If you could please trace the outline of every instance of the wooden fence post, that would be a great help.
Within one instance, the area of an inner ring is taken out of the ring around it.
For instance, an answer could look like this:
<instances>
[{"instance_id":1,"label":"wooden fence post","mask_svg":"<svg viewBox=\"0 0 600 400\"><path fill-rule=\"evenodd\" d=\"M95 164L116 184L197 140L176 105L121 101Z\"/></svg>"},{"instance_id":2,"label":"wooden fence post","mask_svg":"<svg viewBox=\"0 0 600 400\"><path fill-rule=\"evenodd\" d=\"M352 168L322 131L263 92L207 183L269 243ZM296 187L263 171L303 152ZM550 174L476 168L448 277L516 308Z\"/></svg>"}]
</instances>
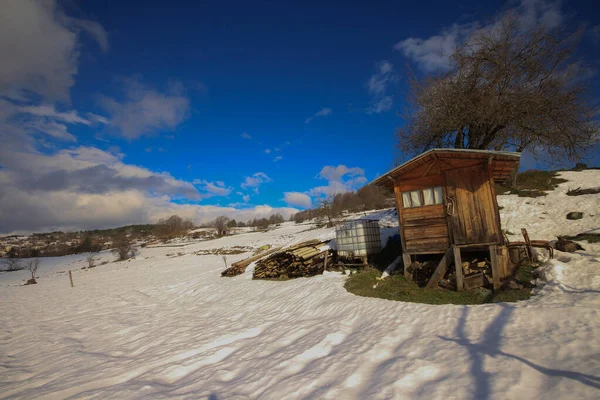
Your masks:
<instances>
[{"instance_id":1,"label":"wooden fence post","mask_svg":"<svg viewBox=\"0 0 600 400\"><path fill-rule=\"evenodd\" d=\"M71 287L75 287L74 286L72 275L72 272L73 271L69 270L69 275L70 283Z\"/></svg>"}]
</instances>

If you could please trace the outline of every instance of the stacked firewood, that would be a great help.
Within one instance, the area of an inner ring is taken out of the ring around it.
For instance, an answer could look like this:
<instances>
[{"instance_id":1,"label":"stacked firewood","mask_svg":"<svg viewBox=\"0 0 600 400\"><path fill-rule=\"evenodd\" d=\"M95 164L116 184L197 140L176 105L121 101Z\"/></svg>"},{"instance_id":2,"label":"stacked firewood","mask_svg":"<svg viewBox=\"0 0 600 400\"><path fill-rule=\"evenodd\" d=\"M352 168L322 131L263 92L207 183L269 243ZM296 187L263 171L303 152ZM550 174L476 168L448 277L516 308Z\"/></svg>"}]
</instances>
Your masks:
<instances>
[{"instance_id":1,"label":"stacked firewood","mask_svg":"<svg viewBox=\"0 0 600 400\"><path fill-rule=\"evenodd\" d=\"M492 282L492 269L491 262L488 260L479 261L478 259L475 259L470 262L466 261L462 263L463 275L467 277L474 274L481 273L485 275L489 282Z\"/></svg>"},{"instance_id":2,"label":"stacked firewood","mask_svg":"<svg viewBox=\"0 0 600 400\"><path fill-rule=\"evenodd\" d=\"M414 281L418 286L423 287L427 284L435 270L437 266L437 262L430 260L421 262L417 261L413 261L411 265L408 267L407 272L412 275Z\"/></svg>"},{"instance_id":3,"label":"stacked firewood","mask_svg":"<svg viewBox=\"0 0 600 400\"><path fill-rule=\"evenodd\" d=\"M311 242L305 246L297 246L274 254L264 259L259 260L256 264L253 276L254 279L287 279L312 276L323 273L324 269L324 259L327 252L319 251L314 242Z\"/></svg>"},{"instance_id":4,"label":"stacked firewood","mask_svg":"<svg viewBox=\"0 0 600 400\"><path fill-rule=\"evenodd\" d=\"M267 255L279 250L281 248L269 248L272 246L264 246L257 250L253 256L243 260L237 262L232 264L229 268L226 269L220 274L224 277L230 277L238 275L244 273L246 269L252 262L260 259L267 256Z\"/></svg>"}]
</instances>

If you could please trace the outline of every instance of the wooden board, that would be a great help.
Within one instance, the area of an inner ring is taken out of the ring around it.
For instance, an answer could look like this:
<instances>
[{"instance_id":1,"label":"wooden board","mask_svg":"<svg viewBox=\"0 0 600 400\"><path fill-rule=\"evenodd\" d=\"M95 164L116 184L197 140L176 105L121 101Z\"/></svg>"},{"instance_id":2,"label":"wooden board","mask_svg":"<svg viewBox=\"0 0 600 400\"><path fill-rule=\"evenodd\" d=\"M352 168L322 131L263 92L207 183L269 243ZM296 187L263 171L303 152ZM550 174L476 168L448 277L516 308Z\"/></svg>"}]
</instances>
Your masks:
<instances>
[{"instance_id":1,"label":"wooden board","mask_svg":"<svg viewBox=\"0 0 600 400\"><path fill-rule=\"evenodd\" d=\"M492 193L491 185L486 167L482 166L471 167L447 171L444 173L447 195L454 204L451 208L451 214L448 218L449 229L454 244L462 244L500 242L500 229L496 220L496 209Z\"/></svg>"},{"instance_id":2,"label":"wooden board","mask_svg":"<svg viewBox=\"0 0 600 400\"><path fill-rule=\"evenodd\" d=\"M434 252L445 251L448 247L449 242L448 235L448 230L445 213L444 204L426 206L404 209L400 209L400 228L405 250L422 252L428 250Z\"/></svg>"},{"instance_id":3,"label":"wooden board","mask_svg":"<svg viewBox=\"0 0 600 400\"><path fill-rule=\"evenodd\" d=\"M439 253L446 250L449 245L449 241L447 237L443 238L433 238L410 240L407 239L406 246L409 252L418 252L422 254L431 253Z\"/></svg>"},{"instance_id":4,"label":"wooden board","mask_svg":"<svg viewBox=\"0 0 600 400\"><path fill-rule=\"evenodd\" d=\"M443 277L449 265L451 265L453 254L452 248L450 246L440 261L437 267L429 281L425 287L430 289L437 287L438 283Z\"/></svg>"},{"instance_id":5,"label":"wooden board","mask_svg":"<svg viewBox=\"0 0 600 400\"><path fill-rule=\"evenodd\" d=\"M457 291L462 291L464 287L463 274L462 265L462 261L461 257L460 248L456 247L457 246L452 246L453 254L454 254L455 272L456 277Z\"/></svg>"}]
</instances>

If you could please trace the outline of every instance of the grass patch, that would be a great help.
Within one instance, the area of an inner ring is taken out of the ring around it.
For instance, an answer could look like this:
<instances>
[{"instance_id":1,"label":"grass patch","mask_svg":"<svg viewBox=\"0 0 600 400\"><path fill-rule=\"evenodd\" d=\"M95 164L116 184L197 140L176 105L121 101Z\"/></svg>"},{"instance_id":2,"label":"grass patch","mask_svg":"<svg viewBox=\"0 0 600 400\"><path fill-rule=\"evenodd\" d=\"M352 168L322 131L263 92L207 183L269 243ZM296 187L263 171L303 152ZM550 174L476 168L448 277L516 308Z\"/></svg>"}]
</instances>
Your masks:
<instances>
[{"instance_id":1,"label":"grass patch","mask_svg":"<svg viewBox=\"0 0 600 400\"><path fill-rule=\"evenodd\" d=\"M494 292L481 288L459 292L440 288L430 289L421 288L415 283L406 279L403 275L393 275L383 280L376 280L382 274L379 270L372 268L365 269L349 277L345 284L346 290L356 295L390 300L438 305L443 304L468 305L502 302L514 302L527 299L531 296L531 288L529 282L532 278L533 266L523 266L517 272L516 280L520 283L528 285L521 289L505 289ZM373 288L376 283L377 287Z\"/></svg>"},{"instance_id":2,"label":"grass patch","mask_svg":"<svg viewBox=\"0 0 600 400\"><path fill-rule=\"evenodd\" d=\"M546 196L548 191L555 189L560 183L567 182L567 180L558 177L558 171L546 171L530 170L518 174L516 188L509 187L510 183L509 181L504 184L496 184L496 190L497 194L515 194L521 197L535 197Z\"/></svg>"}]
</instances>

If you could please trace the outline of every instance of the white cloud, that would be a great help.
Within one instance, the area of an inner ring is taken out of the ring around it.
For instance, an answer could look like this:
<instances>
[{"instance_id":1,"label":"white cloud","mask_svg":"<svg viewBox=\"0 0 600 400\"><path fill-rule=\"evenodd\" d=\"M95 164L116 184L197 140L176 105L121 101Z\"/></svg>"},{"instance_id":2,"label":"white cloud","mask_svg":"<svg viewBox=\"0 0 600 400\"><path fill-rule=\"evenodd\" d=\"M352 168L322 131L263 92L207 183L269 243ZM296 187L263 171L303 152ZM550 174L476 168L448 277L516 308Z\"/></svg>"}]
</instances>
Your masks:
<instances>
[{"instance_id":1,"label":"white cloud","mask_svg":"<svg viewBox=\"0 0 600 400\"><path fill-rule=\"evenodd\" d=\"M72 124L80 124L89 125L92 123L90 121L79 116L77 112L73 110L65 112L57 112L54 105L43 104L39 105L22 106L18 108L18 111L22 113L30 114L35 116L46 117Z\"/></svg>"},{"instance_id":2,"label":"white cloud","mask_svg":"<svg viewBox=\"0 0 600 400\"><path fill-rule=\"evenodd\" d=\"M322 109L318 111L315 115L317 117L325 117L331 114L334 111L330 108L322 108Z\"/></svg>"},{"instance_id":3,"label":"white cloud","mask_svg":"<svg viewBox=\"0 0 600 400\"><path fill-rule=\"evenodd\" d=\"M401 52L407 57L413 60L426 72L432 72L440 70L447 70L451 68L451 64L450 57L455 50L459 42L465 39L468 34L472 31L474 25L470 24L455 24L444 30L441 34L430 37L426 39L416 38L408 38L396 44L393 49Z\"/></svg>"},{"instance_id":4,"label":"white cloud","mask_svg":"<svg viewBox=\"0 0 600 400\"><path fill-rule=\"evenodd\" d=\"M266 149L263 151L267 154L270 154L272 152L271 149Z\"/></svg>"},{"instance_id":5,"label":"white cloud","mask_svg":"<svg viewBox=\"0 0 600 400\"><path fill-rule=\"evenodd\" d=\"M253 174L253 175L249 177L245 177L244 182L240 186L245 189L252 188L258 194L258 189L260 185L264 183L270 182L273 180L264 173L262 172L258 172Z\"/></svg>"},{"instance_id":6,"label":"white cloud","mask_svg":"<svg viewBox=\"0 0 600 400\"><path fill-rule=\"evenodd\" d=\"M0 94L13 96L24 90L40 94L44 99L70 100L69 91L74 83L74 77L78 70L78 64L80 44L79 37L80 32L86 33L96 40L102 49L106 50L108 46L107 34L99 23L66 16L56 1L50 0L43 1L27 0L3 0L0 16L0 75Z\"/></svg>"},{"instance_id":7,"label":"white cloud","mask_svg":"<svg viewBox=\"0 0 600 400\"><path fill-rule=\"evenodd\" d=\"M308 124L316 117L326 117L334 112L333 111L331 108L329 108L325 107L318 111L312 116L309 117L305 119L305 123Z\"/></svg>"},{"instance_id":8,"label":"white cloud","mask_svg":"<svg viewBox=\"0 0 600 400\"><path fill-rule=\"evenodd\" d=\"M298 192L285 192L284 195L283 201L290 206L297 206L303 208L310 208L312 205L312 201L311 197L306 194Z\"/></svg>"},{"instance_id":9,"label":"white cloud","mask_svg":"<svg viewBox=\"0 0 600 400\"><path fill-rule=\"evenodd\" d=\"M245 204L246 203L250 200L250 195L246 195L242 196L242 198Z\"/></svg>"},{"instance_id":10,"label":"white cloud","mask_svg":"<svg viewBox=\"0 0 600 400\"><path fill-rule=\"evenodd\" d=\"M48 121L38 120L24 123L24 127L29 129L29 130L48 135L57 139L64 141L72 142L76 142L77 138L72 134L68 132L66 125L58 123L53 121Z\"/></svg>"},{"instance_id":11,"label":"white cloud","mask_svg":"<svg viewBox=\"0 0 600 400\"><path fill-rule=\"evenodd\" d=\"M121 153L114 154L91 147L80 147L48 154L0 146L0 183L4 190L0 191L0 233L103 228L135 223L151 223L161 218L176 214L203 222L213 219L220 214L242 220L279 213L288 217L298 210L291 208L274 208L267 206L259 206L245 209L193 204L181 204L173 199L197 200L216 195L227 195L231 190L221 181L214 182L200 181L198 189L192 183L176 179L167 173L157 172L133 165L123 163Z\"/></svg>"},{"instance_id":12,"label":"white cloud","mask_svg":"<svg viewBox=\"0 0 600 400\"><path fill-rule=\"evenodd\" d=\"M228 196L232 192L232 188L227 188L222 181L215 182L211 182L204 180L197 179L193 181L193 185L198 185L203 193L203 198L206 198L216 196Z\"/></svg>"},{"instance_id":13,"label":"white cloud","mask_svg":"<svg viewBox=\"0 0 600 400\"><path fill-rule=\"evenodd\" d=\"M189 98L184 94L182 85L177 82L168 82L166 91L160 91L145 85L136 79L123 79L124 99L120 101L105 96L101 96L100 105L112 115L109 120L112 127L122 136L128 139L135 139L145 135L151 135L163 131L172 131L188 117L190 105Z\"/></svg>"},{"instance_id":14,"label":"white cloud","mask_svg":"<svg viewBox=\"0 0 600 400\"><path fill-rule=\"evenodd\" d=\"M100 123L105 125L110 123L108 119L105 117L92 113L89 112L85 114L87 115L87 116L90 121Z\"/></svg>"},{"instance_id":15,"label":"white cloud","mask_svg":"<svg viewBox=\"0 0 600 400\"><path fill-rule=\"evenodd\" d=\"M281 156L277 156L272 160L275 162L277 162L283 159L283 157Z\"/></svg>"},{"instance_id":16,"label":"white cloud","mask_svg":"<svg viewBox=\"0 0 600 400\"><path fill-rule=\"evenodd\" d=\"M352 177L359 176L364 176L364 169L356 167L349 168L344 165L338 165L337 167L329 166L323 167L318 176L327 180L341 180L346 174Z\"/></svg>"},{"instance_id":17,"label":"white cloud","mask_svg":"<svg viewBox=\"0 0 600 400\"><path fill-rule=\"evenodd\" d=\"M247 139L252 139L252 136L246 132L243 132L241 135L242 138Z\"/></svg>"},{"instance_id":18,"label":"white cloud","mask_svg":"<svg viewBox=\"0 0 600 400\"><path fill-rule=\"evenodd\" d=\"M367 88L368 92L371 97L371 105L366 110L367 114L379 113L388 111L392 108L393 102L393 96L387 95L387 92L390 86L398 80L396 73L394 72L393 65L388 61L385 60L378 63L376 67L376 71L370 78L367 83Z\"/></svg>"},{"instance_id":19,"label":"white cloud","mask_svg":"<svg viewBox=\"0 0 600 400\"><path fill-rule=\"evenodd\" d=\"M394 50L400 51L407 57L413 61L425 72L445 71L453 67L450 58L457 46L472 34L481 29L492 29L494 24L482 26L478 21L459 24L455 24L443 29L441 33L424 39L411 37L403 40L394 45ZM515 13L520 16L526 26L540 25L550 28L555 28L561 25L565 19L561 9L561 1L533 0L522 0L512 8L505 11Z\"/></svg>"},{"instance_id":20,"label":"white cloud","mask_svg":"<svg viewBox=\"0 0 600 400\"><path fill-rule=\"evenodd\" d=\"M377 114L388 111L392 108L393 104L393 96L384 96L379 99L373 102L372 105L367 108L367 114L371 114L375 113Z\"/></svg>"},{"instance_id":21,"label":"white cloud","mask_svg":"<svg viewBox=\"0 0 600 400\"><path fill-rule=\"evenodd\" d=\"M367 182L362 168L354 167L348 167L344 165L335 166L324 166L317 177L328 181L327 185L318 186L313 188L308 191L308 194L313 197L328 196L355 190L360 186Z\"/></svg>"}]
</instances>

